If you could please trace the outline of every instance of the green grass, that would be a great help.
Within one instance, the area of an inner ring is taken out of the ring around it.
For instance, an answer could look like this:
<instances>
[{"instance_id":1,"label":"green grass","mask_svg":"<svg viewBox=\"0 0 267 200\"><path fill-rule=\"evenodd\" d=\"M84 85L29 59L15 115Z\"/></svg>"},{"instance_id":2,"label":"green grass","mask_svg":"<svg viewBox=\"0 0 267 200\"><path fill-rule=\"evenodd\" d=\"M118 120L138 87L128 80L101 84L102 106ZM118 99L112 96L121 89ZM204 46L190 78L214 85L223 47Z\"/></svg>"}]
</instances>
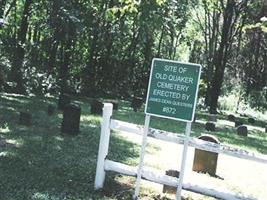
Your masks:
<instances>
[{"instance_id":1,"label":"green grass","mask_svg":"<svg viewBox=\"0 0 267 200\"><path fill-rule=\"evenodd\" d=\"M133 191L134 178L127 178L126 182L120 183L120 175L109 173L106 178L104 190L100 191L94 191L94 182L100 130L100 124L101 116L90 115L90 98L77 98L76 102L81 105L82 111L80 129L81 131L79 135L73 136L64 135L60 133L60 126L62 119L62 113L58 111L52 116L47 116L46 111L48 103L56 105L57 99L53 97L30 97L8 94L1 94L0 101L0 200L21 200L36 199L40 200L83 199L130 199ZM218 130L215 134L219 139L222 142L249 149L262 153L267 154L267 135L255 130L247 138L239 137L233 133L235 128L219 126ZM110 141L110 149L108 157L113 160L118 161L132 165L136 165L138 162L140 146L125 140L116 134L112 134ZM119 111L114 111L113 118L138 124L144 124L144 115L141 111L136 113L129 107L130 103L122 100L119 105ZM152 118L151 123L152 127L174 132L184 133L185 124L180 122L156 118ZM19 111L24 111L27 110L33 114L33 125L29 127L23 126L18 124ZM205 133L203 124L194 123L192 129L192 136L198 136L202 133ZM151 153L155 153L156 149L150 144L147 149ZM159 199L158 195L153 193L147 198L152 199ZM198 119L205 119L207 116L203 113L198 113ZM143 196L148 194L143 191Z\"/></svg>"},{"instance_id":2,"label":"green grass","mask_svg":"<svg viewBox=\"0 0 267 200\"><path fill-rule=\"evenodd\" d=\"M232 126L223 124L220 120L227 120L227 115L220 114L217 116L218 120L216 124L216 132L209 132L205 130L205 125L197 122L192 124L192 129L191 136L196 137L200 136L202 134L208 134L215 135L219 140L222 143L249 150L264 154L267 154L267 134L257 129L253 129L249 131L248 137L241 137L236 134L236 129L232 121ZM130 107L130 102L122 102L119 111L114 111L113 118L137 124L142 125L144 124L145 114L141 112L134 113ZM185 128L185 123L183 122L172 120L160 118L152 117L151 120L150 126L154 128L160 129L172 132L184 134ZM207 113L199 111L196 115L198 120L207 121L208 117ZM258 127L264 128L266 126L263 120L257 119L253 126ZM239 116L236 117L246 125L247 118ZM144 108L140 109L143 110Z\"/></svg>"}]
</instances>

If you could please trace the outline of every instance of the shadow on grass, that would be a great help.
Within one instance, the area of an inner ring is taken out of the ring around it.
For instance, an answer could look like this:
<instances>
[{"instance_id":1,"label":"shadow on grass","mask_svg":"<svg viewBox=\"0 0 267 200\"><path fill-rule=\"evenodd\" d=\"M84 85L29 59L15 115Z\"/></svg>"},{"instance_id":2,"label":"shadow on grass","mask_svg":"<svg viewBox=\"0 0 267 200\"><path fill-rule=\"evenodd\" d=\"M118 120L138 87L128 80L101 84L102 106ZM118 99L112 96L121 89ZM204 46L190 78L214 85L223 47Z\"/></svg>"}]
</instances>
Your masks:
<instances>
[{"instance_id":1,"label":"shadow on grass","mask_svg":"<svg viewBox=\"0 0 267 200\"><path fill-rule=\"evenodd\" d=\"M90 104L82 103L81 133L76 136L61 135L60 130L60 125L62 118L62 113L57 112L51 117L46 115L47 103L56 103L56 98L51 98L47 100L43 98L32 98L20 97L5 98L1 95L0 119L1 121L0 140L5 141L4 145L0 146L0 199L11 200L32 199L105 199L103 193L94 191L94 182L100 130L100 117L93 116L88 113ZM110 153L109 157L114 160L130 164L135 163L139 153L136 147L133 143L124 140L118 136L112 136L110 142ZM18 114L18 110L28 108L33 115L33 125L29 127L22 126L17 124ZM109 179L108 183L113 184L114 179ZM115 192L109 195L115 195ZM10 95L4 95L6 97Z\"/></svg>"}]
</instances>

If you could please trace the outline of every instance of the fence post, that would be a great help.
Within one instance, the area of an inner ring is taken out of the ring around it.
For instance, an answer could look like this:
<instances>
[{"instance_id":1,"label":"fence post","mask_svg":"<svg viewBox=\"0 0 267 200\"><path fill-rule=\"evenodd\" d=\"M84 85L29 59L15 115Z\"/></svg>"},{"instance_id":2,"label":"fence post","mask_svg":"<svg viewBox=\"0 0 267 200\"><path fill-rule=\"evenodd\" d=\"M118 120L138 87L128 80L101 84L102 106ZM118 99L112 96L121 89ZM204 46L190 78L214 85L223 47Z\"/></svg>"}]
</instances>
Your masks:
<instances>
[{"instance_id":1,"label":"fence post","mask_svg":"<svg viewBox=\"0 0 267 200\"><path fill-rule=\"evenodd\" d=\"M99 144L99 148L97 161L97 165L95 179L95 187L94 185L95 190L103 188L105 178L105 174L104 165L105 159L108 153L109 144L110 134L110 119L112 115L113 104L109 103L104 103L103 109L103 113L101 127L101 132Z\"/></svg>"}]
</instances>

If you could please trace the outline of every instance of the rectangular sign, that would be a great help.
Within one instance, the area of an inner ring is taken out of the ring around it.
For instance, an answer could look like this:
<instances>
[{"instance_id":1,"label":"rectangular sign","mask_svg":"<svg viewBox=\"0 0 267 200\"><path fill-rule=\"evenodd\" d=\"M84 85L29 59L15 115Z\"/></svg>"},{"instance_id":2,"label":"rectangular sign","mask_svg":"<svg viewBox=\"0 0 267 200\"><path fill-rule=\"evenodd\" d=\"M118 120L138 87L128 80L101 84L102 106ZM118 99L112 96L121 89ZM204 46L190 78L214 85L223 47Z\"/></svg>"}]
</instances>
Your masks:
<instances>
[{"instance_id":1,"label":"rectangular sign","mask_svg":"<svg viewBox=\"0 0 267 200\"><path fill-rule=\"evenodd\" d=\"M189 63L184 63L170 60L154 58L152 62L150 77L147 96L146 103L145 113L156 116L178 120L192 122L194 117L198 88L199 81L201 72L201 65L197 64Z\"/></svg>"}]
</instances>

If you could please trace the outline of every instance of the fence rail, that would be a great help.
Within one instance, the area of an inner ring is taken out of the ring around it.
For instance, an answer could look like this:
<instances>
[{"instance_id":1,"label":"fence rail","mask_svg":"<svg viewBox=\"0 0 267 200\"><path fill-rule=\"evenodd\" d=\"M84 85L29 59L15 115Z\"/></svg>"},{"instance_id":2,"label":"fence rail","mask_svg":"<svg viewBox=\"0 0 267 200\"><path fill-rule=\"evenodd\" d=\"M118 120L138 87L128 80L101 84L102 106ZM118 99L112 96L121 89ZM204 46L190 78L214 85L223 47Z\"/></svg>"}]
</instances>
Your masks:
<instances>
[{"instance_id":1,"label":"fence rail","mask_svg":"<svg viewBox=\"0 0 267 200\"><path fill-rule=\"evenodd\" d=\"M144 131L144 127L138 125L117 120L111 119L112 113L112 104L106 102L103 109L103 120L101 126L101 132L98 156L96 173L95 180L95 189L103 188L105 177L106 171L112 171L131 176L137 177L138 171L138 167L134 167L106 159L108 153L110 134L110 129L121 131L124 133L131 133L136 134L142 136ZM202 194L221 199L241 200L255 200L255 199L226 191L222 191L215 189L205 187L190 183L184 183L179 186L179 178L172 177L164 174L164 173L143 169L145 170L141 170L141 178L157 183L163 184L176 187L181 187L186 190ZM217 144L206 141L200 140L201 139L190 138L189 145L198 149L224 154L235 157L240 158L251 160L262 163L267 163L267 155L258 154L224 145ZM157 139L178 144L184 144L185 138L183 135L165 131L150 128L148 132L148 136Z\"/></svg>"},{"instance_id":2,"label":"fence rail","mask_svg":"<svg viewBox=\"0 0 267 200\"><path fill-rule=\"evenodd\" d=\"M224 154L235 157L254 161L267 164L267 156L265 155L260 154L237 148L232 147L225 145L213 143L208 141L204 141L196 138L191 137L189 141L189 146L194 147L198 149L204 150L212 152ZM148 134L148 136L154 138L165 141L179 144L183 144L184 142L184 136L180 134L165 131L156 129L150 128ZM115 120L111 119L110 123L110 127L111 129L120 131L124 131L128 133L133 133L138 135L142 135L143 131L143 127L142 126L117 120Z\"/></svg>"},{"instance_id":3,"label":"fence rail","mask_svg":"<svg viewBox=\"0 0 267 200\"><path fill-rule=\"evenodd\" d=\"M196 184L188 183L183 183L182 188L185 190L205 195L221 199L232 200L255 200L255 199L237 194L232 194L228 191L223 191L215 190L211 188L203 187ZM149 170L144 169L141 175L142 179L150 181L156 183L176 187L178 186L179 179L177 178L162 174L162 172ZM105 171L111 171L130 176L132 176L136 177L137 175L137 167L135 167L120 163L109 160L105 160Z\"/></svg>"}]
</instances>

